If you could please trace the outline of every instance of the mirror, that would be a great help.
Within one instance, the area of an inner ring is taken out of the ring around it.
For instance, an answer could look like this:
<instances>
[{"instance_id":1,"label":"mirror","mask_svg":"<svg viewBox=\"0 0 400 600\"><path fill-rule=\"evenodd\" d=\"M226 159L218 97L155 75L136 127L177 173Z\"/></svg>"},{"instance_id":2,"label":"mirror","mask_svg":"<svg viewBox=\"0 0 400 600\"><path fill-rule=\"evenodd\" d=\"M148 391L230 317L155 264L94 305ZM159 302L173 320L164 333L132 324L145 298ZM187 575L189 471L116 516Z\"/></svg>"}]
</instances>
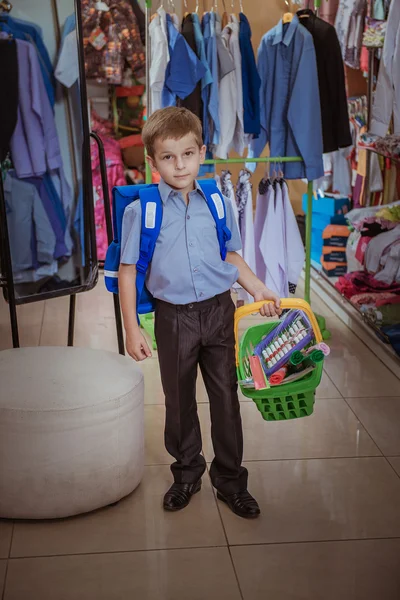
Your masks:
<instances>
[{"instance_id":1,"label":"mirror","mask_svg":"<svg viewBox=\"0 0 400 600\"><path fill-rule=\"evenodd\" d=\"M98 270L93 203L88 109L83 55L79 50L81 22L74 0L14 0L10 12L0 7L0 66L2 77L1 104L10 125L7 131L1 130L0 157L16 303L20 304L63 295L70 295L93 288L97 281Z\"/></svg>"}]
</instances>

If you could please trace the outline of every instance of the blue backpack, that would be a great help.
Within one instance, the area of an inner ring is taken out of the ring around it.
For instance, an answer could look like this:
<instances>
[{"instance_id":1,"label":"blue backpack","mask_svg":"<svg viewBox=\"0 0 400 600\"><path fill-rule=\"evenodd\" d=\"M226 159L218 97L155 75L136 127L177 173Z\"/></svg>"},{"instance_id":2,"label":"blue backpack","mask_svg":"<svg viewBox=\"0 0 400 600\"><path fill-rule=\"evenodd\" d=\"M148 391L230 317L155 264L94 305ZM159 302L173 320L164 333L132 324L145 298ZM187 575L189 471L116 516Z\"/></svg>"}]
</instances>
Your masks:
<instances>
[{"instance_id":1,"label":"blue backpack","mask_svg":"<svg viewBox=\"0 0 400 600\"><path fill-rule=\"evenodd\" d=\"M157 240L161 229L163 208L161 198L158 189L158 185L153 184L143 185L119 186L113 188L113 225L114 239L107 251L104 268L105 284L108 291L118 295L118 274L121 256L121 242L123 215L127 206L136 200L140 200L142 217L139 261L136 265L136 272L137 311L138 315L153 312L155 307L154 299L145 285L146 275L153 256ZM216 231L222 260L225 260L227 252L226 244L231 238L231 233L226 224L226 207L223 197L218 188L215 180L201 180L201 188L205 195L207 204L216 224Z\"/></svg>"}]
</instances>

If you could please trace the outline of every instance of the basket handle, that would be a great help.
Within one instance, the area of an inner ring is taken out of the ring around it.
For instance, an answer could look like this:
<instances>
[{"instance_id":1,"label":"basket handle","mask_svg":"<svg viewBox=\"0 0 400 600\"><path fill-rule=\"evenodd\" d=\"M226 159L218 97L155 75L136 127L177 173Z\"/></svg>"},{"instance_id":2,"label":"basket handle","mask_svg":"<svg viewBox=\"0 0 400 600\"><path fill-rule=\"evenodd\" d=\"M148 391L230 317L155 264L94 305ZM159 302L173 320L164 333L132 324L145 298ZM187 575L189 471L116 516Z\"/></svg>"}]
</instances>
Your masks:
<instances>
[{"instance_id":1,"label":"basket handle","mask_svg":"<svg viewBox=\"0 0 400 600\"><path fill-rule=\"evenodd\" d=\"M302 310L307 316L312 326L315 338L317 343L322 342L322 335L316 318L309 305L305 300L294 298L292 299L282 299L280 305L281 309L295 309ZM240 320L249 315L257 312L266 304L273 303L272 301L264 300L266 301L261 301L244 306L236 310L234 320L235 343L236 365L237 367L239 364L239 337L238 333Z\"/></svg>"}]
</instances>

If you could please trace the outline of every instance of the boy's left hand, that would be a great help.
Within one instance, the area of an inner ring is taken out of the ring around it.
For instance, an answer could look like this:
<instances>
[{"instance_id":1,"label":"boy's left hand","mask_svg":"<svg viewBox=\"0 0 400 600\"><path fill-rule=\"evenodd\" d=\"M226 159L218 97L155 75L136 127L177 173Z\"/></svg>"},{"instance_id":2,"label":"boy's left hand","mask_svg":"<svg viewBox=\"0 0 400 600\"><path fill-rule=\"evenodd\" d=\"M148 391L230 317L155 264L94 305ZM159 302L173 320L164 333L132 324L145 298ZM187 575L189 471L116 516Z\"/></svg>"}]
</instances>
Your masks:
<instances>
[{"instance_id":1,"label":"boy's left hand","mask_svg":"<svg viewBox=\"0 0 400 600\"><path fill-rule=\"evenodd\" d=\"M259 302L263 300L268 300L272 302L263 305L259 311L261 315L265 317L269 317L280 316L283 310L280 307L280 300L279 296L265 286L264 289L261 289L254 294L254 301Z\"/></svg>"}]
</instances>

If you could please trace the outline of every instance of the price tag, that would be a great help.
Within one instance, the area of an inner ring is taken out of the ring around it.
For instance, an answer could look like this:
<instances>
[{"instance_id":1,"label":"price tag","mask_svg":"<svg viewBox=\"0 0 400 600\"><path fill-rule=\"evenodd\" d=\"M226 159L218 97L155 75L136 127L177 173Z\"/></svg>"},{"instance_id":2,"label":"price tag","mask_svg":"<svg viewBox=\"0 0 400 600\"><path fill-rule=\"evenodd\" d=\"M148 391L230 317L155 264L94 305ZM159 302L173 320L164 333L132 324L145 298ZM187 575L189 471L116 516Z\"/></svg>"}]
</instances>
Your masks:
<instances>
[{"instance_id":1,"label":"price tag","mask_svg":"<svg viewBox=\"0 0 400 600\"><path fill-rule=\"evenodd\" d=\"M103 49L107 42L107 37L100 27L96 27L92 32L89 38L89 42L95 49L99 51Z\"/></svg>"}]
</instances>

